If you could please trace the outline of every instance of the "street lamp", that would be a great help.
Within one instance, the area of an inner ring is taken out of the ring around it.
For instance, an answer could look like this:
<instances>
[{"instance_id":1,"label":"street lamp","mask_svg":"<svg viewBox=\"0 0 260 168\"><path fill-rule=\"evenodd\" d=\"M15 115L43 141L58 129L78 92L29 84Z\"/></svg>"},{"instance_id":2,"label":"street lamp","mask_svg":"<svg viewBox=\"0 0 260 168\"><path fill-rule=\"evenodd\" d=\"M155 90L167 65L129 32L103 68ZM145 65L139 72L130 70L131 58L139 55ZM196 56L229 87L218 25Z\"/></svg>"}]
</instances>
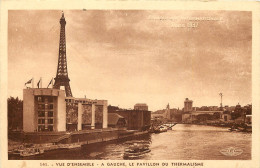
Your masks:
<instances>
[{"instance_id":1,"label":"street lamp","mask_svg":"<svg viewBox=\"0 0 260 168\"><path fill-rule=\"evenodd\" d=\"M222 111L222 98L223 94L221 93L219 93L220 97L221 97L221 101L220 106Z\"/></svg>"}]
</instances>

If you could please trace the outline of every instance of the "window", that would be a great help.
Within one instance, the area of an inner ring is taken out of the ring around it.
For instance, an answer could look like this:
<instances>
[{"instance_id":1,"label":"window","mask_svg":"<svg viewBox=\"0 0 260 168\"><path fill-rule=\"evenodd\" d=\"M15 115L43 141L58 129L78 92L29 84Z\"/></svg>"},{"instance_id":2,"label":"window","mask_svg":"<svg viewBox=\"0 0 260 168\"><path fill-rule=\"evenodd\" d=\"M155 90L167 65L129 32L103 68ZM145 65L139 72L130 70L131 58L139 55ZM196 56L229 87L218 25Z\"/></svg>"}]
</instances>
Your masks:
<instances>
[{"instance_id":1,"label":"window","mask_svg":"<svg viewBox=\"0 0 260 168\"><path fill-rule=\"evenodd\" d=\"M38 126L38 131L44 131L45 127L43 126Z\"/></svg>"},{"instance_id":2,"label":"window","mask_svg":"<svg viewBox=\"0 0 260 168\"><path fill-rule=\"evenodd\" d=\"M44 97L44 102L47 103L48 103L48 97Z\"/></svg>"},{"instance_id":3,"label":"window","mask_svg":"<svg viewBox=\"0 0 260 168\"><path fill-rule=\"evenodd\" d=\"M48 119L48 124L53 124L53 119Z\"/></svg>"},{"instance_id":4,"label":"window","mask_svg":"<svg viewBox=\"0 0 260 168\"><path fill-rule=\"evenodd\" d=\"M48 112L48 117L53 117L53 112L51 111Z\"/></svg>"},{"instance_id":5,"label":"window","mask_svg":"<svg viewBox=\"0 0 260 168\"><path fill-rule=\"evenodd\" d=\"M39 102L43 102L43 101L42 97L38 96L40 97L37 97L37 101Z\"/></svg>"},{"instance_id":6,"label":"window","mask_svg":"<svg viewBox=\"0 0 260 168\"><path fill-rule=\"evenodd\" d=\"M38 117L45 117L45 112L43 111L38 111Z\"/></svg>"},{"instance_id":7,"label":"window","mask_svg":"<svg viewBox=\"0 0 260 168\"><path fill-rule=\"evenodd\" d=\"M38 107L38 109L43 109L44 110L45 109L45 105L43 104L39 104Z\"/></svg>"},{"instance_id":8,"label":"window","mask_svg":"<svg viewBox=\"0 0 260 168\"><path fill-rule=\"evenodd\" d=\"M227 121L227 116L224 116L224 121Z\"/></svg>"},{"instance_id":9,"label":"window","mask_svg":"<svg viewBox=\"0 0 260 168\"><path fill-rule=\"evenodd\" d=\"M49 109L53 109L53 104L49 104Z\"/></svg>"},{"instance_id":10,"label":"window","mask_svg":"<svg viewBox=\"0 0 260 168\"><path fill-rule=\"evenodd\" d=\"M45 120L43 119L38 119L38 124L45 124Z\"/></svg>"},{"instance_id":11,"label":"window","mask_svg":"<svg viewBox=\"0 0 260 168\"><path fill-rule=\"evenodd\" d=\"M48 131L53 131L53 126L48 126Z\"/></svg>"}]
</instances>

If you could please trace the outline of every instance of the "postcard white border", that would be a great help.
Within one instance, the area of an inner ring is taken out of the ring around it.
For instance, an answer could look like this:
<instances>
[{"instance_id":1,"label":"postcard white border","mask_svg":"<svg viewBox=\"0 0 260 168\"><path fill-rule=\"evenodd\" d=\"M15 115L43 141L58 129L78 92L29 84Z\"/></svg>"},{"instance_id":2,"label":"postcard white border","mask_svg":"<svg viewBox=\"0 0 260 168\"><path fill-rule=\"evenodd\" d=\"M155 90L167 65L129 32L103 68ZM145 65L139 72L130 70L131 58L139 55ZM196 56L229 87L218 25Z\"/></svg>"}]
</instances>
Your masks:
<instances>
[{"instance_id":1,"label":"postcard white border","mask_svg":"<svg viewBox=\"0 0 260 168\"><path fill-rule=\"evenodd\" d=\"M189 1L182 2L176 1L139 1L135 0L131 1L119 1L113 0L103 1L105 0L89 1L67 1L69 0L61 1L53 1L49 0L41 1L21 1L3 0L1 3L0 34L1 39L0 48L0 95L0 106L1 110L0 123L0 129L1 133L0 144L1 153L0 158L1 168L10 167L36 168L39 167L43 168L39 163L47 163L50 165L60 162L65 163L88 162L103 163L105 164L109 162L123 162L127 163L136 162L157 162L161 163L166 162L174 162L185 163L196 162L198 163L203 162L205 167L215 168L220 167L227 167L229 168L234 167L238 168L251 167L255 168L259 167L259 161L260 155L259 151L260 147L260 137L259 135L260 129L260 63L259 59L260 53L260 8L258 2L223 2L213 1L215 2ZM54 160L55 161L46 160L42 161L38 160L8 160L7 153L7 98L7 87L8 83L7 76L7 66L8 54L7 50L8 40L8 31L7 33L8 25L8 10L71 10L76 9L80 10L84 9L132 9L155 10L224 10L247 11L252 11L252 15L253 27L252 31L253 37L252 42L253 46L252 55L252 94L253 116L252 150L252 160L174 160L172 161L168 160L162 161L164 160L124 161L120 161L98 160L94 161L60 160L62 161Z\"/></svg>"}]
</instances>

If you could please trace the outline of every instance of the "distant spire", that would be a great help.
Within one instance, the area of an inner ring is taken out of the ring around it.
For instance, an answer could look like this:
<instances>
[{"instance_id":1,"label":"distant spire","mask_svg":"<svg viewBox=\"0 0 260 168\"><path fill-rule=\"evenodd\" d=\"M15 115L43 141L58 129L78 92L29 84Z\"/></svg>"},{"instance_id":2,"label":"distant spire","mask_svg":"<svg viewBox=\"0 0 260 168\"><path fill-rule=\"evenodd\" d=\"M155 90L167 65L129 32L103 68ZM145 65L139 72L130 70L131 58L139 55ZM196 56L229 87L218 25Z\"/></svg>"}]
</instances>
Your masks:
<instances>
[{"instance_id":1,"label":"distant spire","mask_svg":"<svg viewBox=\"0 0 260 168\"><path fill-rule=\"evenodd\" d=\"M64 12L62 10L62 16L64 19Z\"/></svg>"}]
</instances>

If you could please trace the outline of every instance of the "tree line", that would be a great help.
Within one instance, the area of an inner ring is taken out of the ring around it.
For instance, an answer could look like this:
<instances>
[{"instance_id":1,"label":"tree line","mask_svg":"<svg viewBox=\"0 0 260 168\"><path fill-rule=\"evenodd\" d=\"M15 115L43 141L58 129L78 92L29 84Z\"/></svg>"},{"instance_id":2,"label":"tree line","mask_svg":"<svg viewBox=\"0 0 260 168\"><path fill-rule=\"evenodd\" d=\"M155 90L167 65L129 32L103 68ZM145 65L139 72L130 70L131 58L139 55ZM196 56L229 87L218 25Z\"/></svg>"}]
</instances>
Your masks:
<instances>
[{"instance_id":1,"label":"tree line","mask_svg":"<svg viewBox=\"0 0 260 168\"><path fill-rule=\"evenodd\" d=\"M22 130L23 126L23 101L21 100L17 97L15 98L11 96L7 99L8 109L8 130Z\"/></svg>"}]
</instances>

